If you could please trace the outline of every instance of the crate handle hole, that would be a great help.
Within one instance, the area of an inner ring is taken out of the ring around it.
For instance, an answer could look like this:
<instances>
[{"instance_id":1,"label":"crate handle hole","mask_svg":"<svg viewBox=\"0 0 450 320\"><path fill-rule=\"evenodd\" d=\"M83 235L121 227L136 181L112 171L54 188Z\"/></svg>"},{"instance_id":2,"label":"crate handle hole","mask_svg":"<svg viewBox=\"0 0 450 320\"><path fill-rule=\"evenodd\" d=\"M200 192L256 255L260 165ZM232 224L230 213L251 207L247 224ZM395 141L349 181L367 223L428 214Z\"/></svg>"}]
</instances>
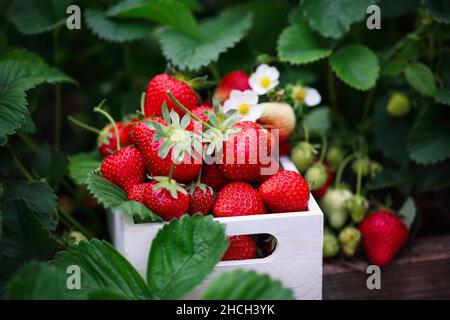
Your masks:
<instances>
[{"instance_id":1,"label":"crate handle hole","mask_svg":"<svg viewBox=\"0 0 450 320\"><path fill-rule=\"evenodd\" d=\"M265 233L263 234L257 234L237 235L229 236L228 238L230 241L229 247L226 252L221 261L233 261L240 260L257 259L261 259L266 258L272 255L276 251L278 242L275 236Z\"/></svg>"}]
</instances>

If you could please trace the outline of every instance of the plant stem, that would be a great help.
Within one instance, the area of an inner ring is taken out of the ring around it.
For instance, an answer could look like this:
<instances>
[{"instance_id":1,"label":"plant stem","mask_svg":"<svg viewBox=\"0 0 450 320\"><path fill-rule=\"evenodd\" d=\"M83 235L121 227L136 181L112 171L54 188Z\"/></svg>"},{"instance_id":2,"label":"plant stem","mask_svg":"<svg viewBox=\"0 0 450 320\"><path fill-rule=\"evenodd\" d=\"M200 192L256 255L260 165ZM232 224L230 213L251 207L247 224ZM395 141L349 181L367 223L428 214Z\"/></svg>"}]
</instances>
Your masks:
<instances>
[{"instance_id":1,"label":"plant stem","mask_svg":"<svg viewBox=\"0 0 450 320\"><path fill-rule=\"evenodd\" d=\"M55 84L55 124L54 139L56 147L59 148L61 143L61 130L62 114L61 91L61 84ZM52 34L53 36L53 63L56 68L59 68L60 63L59 58L59 28L53 30Z\"/></svg>"},{"instance_id":2,"label":"plant stem","mask_svg":"<svg viewBox=\"0 0 450 320\"><path fill-rule=\"evenodd\" d=\"M361 194L362 180L362 169L360 164L358 167L357 178L356 195L360 195Z\"/></svg>"},{"instance_id":3,"label":"plant stem","mask_svg":"<svg viewBox=\"0 0 450 320\"><path fill-rule=\"evenodd\" d=\"M210 129L215 129L214 127L205 122L201 120L188 109L183 105L174 97L170 91L167 91L167 94L170 99L180 108L195 120L199 122L206 127Z\"/></svg>"},{"instance_id":4,"label":"plant stem","mask_svg":"<svg viewBox=\"0 0 450 320\"><path fill-rule=\"evenodd\" d=\"M18 158L13 149L9 147L14 163L19 170L28 181L31 181L35 179L31 175L26 168Z\"/></svg>"},{"instance_id":5,"label":"plant stem","mask_svg":"<svg viewBox=\"0 0 450 320\"><path fill-rule=\"evenodd\" d=\"M170 181L171 181L175 167L175 163L172 163L168 178L169 180Z\"/></svg>"},{"instance_id":6,"label":"plant stem","mask_svg":"<svg viewBox=\"0 0 450 320\"><path fill-rule=\"evenodd\" d=\"M19 131L17 134L19 137L27 146L31 151L37 154L39 151L39 145L33 138L28 135L24 133Z\"/></svg>"},{"instance_id":7,"label":"plant stem","mask_svg":"<svg viewBox=\"0 0 450 320\"><path fill-rule=\"evenodd\" d=\"M324 162L323 161L325 157L328 146L328 142L327 137L323 134L321 134L322 142L322 148L320 156L320 162Z\"/></svg>"},{"instance_id":8,"label":"plant stem","mask_svg":"<svg viewBox=\"0 0 450 320\"><path fill-rule=\"evenodd\" d=\"M305 121L301 121L303 122L301 123L304 134L304 138L306 142L309 142L309 131L306 125Z\"/></svg>"},{"instance_id":9,"label":"plant stem","mask_svg":"<svg viewBox=\"0 0 450 320\"><path fill-rule=\"evenodd\" d=\"M115 132L116 138L117 147L116 151L119 151L121 147L120 143L121 144L119 132L116 124L114 120L109 113L108 113L102 109L103 106L105 102L105 100L103 100L98 106L94 108L94 112L97 112L101 114L107 118L113 127Z\"/></svg>"},{"instance_id":10,"label":"plant stem","mask_svg":"<svg viewBox=\"0 0 450 320\"><path fill-rule=\"evenodd\" d=\"M203 166L201 166L200 169L197 179L196 183L197 187L201 182L201 178L202 174Z\"/></svg>"},{"instance_id":11,"label":"plant stem","mask_svg":"<svg viewBox=\"0 0 450 320\"><path fill-rule=\"evenodd\" d=\"M335 185L335 187L339 187L340 185L343 172L348 163L353 160L356 156L356 154L354 153L345 158L339 166L336 176Z\"/></svg>"},{"instance_id":12,"label":"plant stem","mask_svg":"<svg viewBox=\"0 0 450 320\"><path fill-rule=\"evenodd\" d=\"M68 222L69 222L71 226L72 226L81 232L89 238L93 238L94 237L90 232L74 219L71 215L66 212L63 208L59 207L58 210L58 211L63 218Z\"/></svg>"},{"instance_id":13,"label":"plant stem","mask_svg":"<svg viewBox=\"0 0 450 320\"><path fill-rule=\"evenodd\" d=\"M86 124L82 122L71 116L68 116L69 121L82 128L98 135L102 134L100 133L102 132L98 129L92 126Z\"/></svg>"},{"instance_id":14,"label":"plant stem","mask_svg":"<svg viewBox=\"0 0 450 320\"><path fill-rule=\"evenodd\" d=\"M332 65L328 65L328 73L327 77L328 87L328 93L330 101L332 107L335 112L337 111L337 100L335 90L334 79L333 72L331 66Z\"/></svg>"},{"instance_id":15,"label":"plant stem","mask_svg":"<svg viewBox=\"0 0 450 320\"><path fill-rule=\"evenodd\" d=\"M367 118L370 111L375 94L375 91L376 87L372 88L374 89L371 89L367 96L363 109L362 121L365 121Z\"/></svg>"},{"instance_id":16,"label":"plant stem","mask_svg":"<svg viewBox=\"0 0 450 320\"><path fill-rule=\"evenodd\" d=\"M218 69L216 64L213 62L211 62L208 67L215 80L219 81L220 79L220 73Z\"/></svg>"},{"instance_id":17,"label":"plant stem","mask_svg":"<svg viewBox=\"0 0 450 320\"><path fill-rule=\"evenodd\" d=\"M144 91L141 96L140 105L140 110L143 116L145 117L145 98L146 94Z\"/></svg>"}]
</instances>

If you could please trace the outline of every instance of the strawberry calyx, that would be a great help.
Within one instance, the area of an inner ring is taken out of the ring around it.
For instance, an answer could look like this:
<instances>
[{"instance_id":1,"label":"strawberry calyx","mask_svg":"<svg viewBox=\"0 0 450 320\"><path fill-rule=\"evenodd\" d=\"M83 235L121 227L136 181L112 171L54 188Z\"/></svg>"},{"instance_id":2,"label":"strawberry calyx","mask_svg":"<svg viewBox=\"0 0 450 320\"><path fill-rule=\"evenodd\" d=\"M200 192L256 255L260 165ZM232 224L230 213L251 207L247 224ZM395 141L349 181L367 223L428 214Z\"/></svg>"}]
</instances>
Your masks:
<instances>
[{"instance_id":1,"label":"strawberry calyx","mask_svg":"<svg viewBox=\"0 0 450 320\"><path fill-rule=\"evenodd\" d=\"M102 100L98 106L94 108L94 112L100 113L101 114L108 119L108 120L112 126L113 127L116 138L116 151L119 151L121 147L120 138L120 134L116 123L109 113L102 109L106 100Z\"/></svg>"},{"instance_id":2,"label":"strawberry calyx","mask_svg":"<svg viewBox=\"0 0 450 320\"><path fill-rule=\"evenodd\" d=\"M167 190L174 199L178 199L178 193L187 194L188 194L183 184L180 184L170 177L153 177L154 180L158 182L153 187L154 190L158 190L163 189Z\"/></svg>"}]
</instances>

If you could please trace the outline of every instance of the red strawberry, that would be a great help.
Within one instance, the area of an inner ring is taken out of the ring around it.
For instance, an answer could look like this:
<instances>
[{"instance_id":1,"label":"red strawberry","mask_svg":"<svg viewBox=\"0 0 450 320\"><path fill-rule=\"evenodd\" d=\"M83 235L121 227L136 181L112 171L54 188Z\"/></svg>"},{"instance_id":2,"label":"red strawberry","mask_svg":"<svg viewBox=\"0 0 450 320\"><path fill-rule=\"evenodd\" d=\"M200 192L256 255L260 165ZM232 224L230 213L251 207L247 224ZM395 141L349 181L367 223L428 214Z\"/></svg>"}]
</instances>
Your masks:
<instances>
[{"instance_id":1,"label":"red strawberry","mask_svg":"<svg viewBox=\"0 0 450 320\"><path fill-rule=\"evenodd\" d=\"M327 179L324 185L320 188L318 190L312 191L313 194L316 199L323 197L329 188L333 183L334 179L334 174L330 165L324 162L323 163L327 172Z\"/></svg>"},{"instance_id":2,"label":"red strawberry","mask_svg":"<svg viewBox=\"0 0 450 320\"><path fill-rule=\"evenodd\" d=\"M117 143L116 134L113 125L109 124L103 129L98 137L98 145L100 154L104 157L113 153L117 150ZM118 122L114 124L116 124L119 134L120 143L122 147L132 144L128 134L129 128L128 126Z\"/></svg>"},{"instance_id":3,"label":"red strawberry","mask_svg":"<svg viewBox=\"0 0 450 320\"><path fill-rule=\"evenodd\" d=\"M228 237L229 241L230 241L229 246L222 259L223 261L232 260L238 260L251 259L256 258L256 246L255 242L251 236L247 235L242 235L238 236L234 236Z\"/></svg>"},{"instance_id":4,"label":"red strawberry","mask_svg":"<svg viewBox=\"0 0 450 320\"><path fill-rule=\"evenodd\" d=\"M198 99L196 93L185 83L165 74L160 74L153 77L149 83L146 92L144 106L144 112L146 117L153 116L161 116L161 109L164 101L165 101L170 112L173 108L179 115L184 115L184 111L177 107L175 103L167 96L168 89L176 99L189 110L194 109L198 104Z\"/></svg>"},{"instance_id":5,"label":"red strawberry","mask_svg":"<svg viewBox=\"0 0 450 320\"><path fill-rule=\"evenodd\" d=\"M168 221L174 218L179 218L187 212L189 205L190 199L188 194L178 191L176 193L176 199L172 196L169 190L162 188L158 189L154 188L157 183L156 181L149 182L150 186L145 190L144 200L144 204L153 212L161 217L166 221Z\"/></svg>"},{"instance_id":6,"label":"red strawberry","mask_svg":"<svg viewBox=\"0 0 450 320\"><path fill-rule=\"evenodd\" d=\"M205 113L207 112L205 111L212 111L213 107L207 105L203 105L197 107L192 110L192 113L204 122L208 122L208 117ZM194 131L194 129L204 129L203 126L199 126L201 125L196 123L198 122L192 118L190 123L186 129L192 131Z\"/></svg>"},{"instance_id":7,"label":"red strawberry","mask_svg":"<svg viewBox=\"0 0 450 320\"><path fill-rule=\"evenodd\" d=\"M228 99L231 91L234 90L244 91L250 89L249 81L249 77L244 71L239 70L237 71L233 71L224 76L221 81L215 92L215 98L222 103Z\"/></svg>"},{"instance_id":8,"label":"red strawberry","mask_svg":"<svg viewBox=\"0 0 450 320\"><path fill-rule=\"evenodd\" d=\"M279 171L279 172L261 184L259 190L264 201L272 212L289 212L304 211L308 209L308 203L310 195L310 190L308 184L299 173L289 170Z\"/></svg>"},{"instance_id":9,"label":"red strawberry","mask_svg":"<svg viewBox=\"0 0 450 320\"><path fill-rule=\"evenodd\" d=\"M170 151L167 157L163 159L158 156L158 151L163 142L161 141L153 142L153 135L156 132L148 127L145 120L139 122L130 129L130 135L133 142L141 151L145 159L145 162L147 169L152 176L168 176L173 163L172 158L172 154ZM176 165L172 176L177 182L185 183L194 179L198 174L201 168L202 164L196 164L193 159L190 159L192 163L181 163ZM164 121L160 118L153 118L148 121L156 121L164 124Z\"/></svg>"},{"instance_id":10,"label":"red strawberry","mask_svg":"<svg viewBox=\"0 0 450 320\"><path fill-rule=\"evenodd\" d=\"M373 263L381 267L387 266L395 256L403 247L407 242L409 235L408 230L404 222L395 214L389 211L384 210L380 210L365 217L359 226L363 239L363 246L368 259Z\"/></svg>"},{"instance_id":11,"label":"red strawberry","mask_svg":"<svg viewBox=\"0 0 450 320\"><path fill-rule=\"evenodd\" d=\"M145 178L145 165L143 155L134 147L128 146L123 148L115 154L107 156L103 161L101 167L101 172L105 179L118 186L126 190L137 184L143 183Z\"/></svg>"},{"instance_id":12,"label":"red strawberry","mask_svg":"<svg viewBox=\"0 0 450 320\"><path fill-rule=\"evenodd\" d=\"M238 216L262 214L267 213L267 210L258 190L254 189L250 184L243 182L232 182L222 188L217 197L216 203L214 204L213 211L214 217L223 217Z\"/></svg>"},{"instance_id":13,"label":"red strawberry","mask_svg":"<svg viewBox=\"0 0 450 320\"><path fill-rule=\"evenodd\" d=\"M217 167L223 176L231 180L258 182L265 180L267 174L262 172L262 168L268 168L275 163L275 173L278 169L278 162L272 156L272 137L269 131L263 128L254 122L246 121L241 121L234 126L242 129L223 144L223 152L217 164ZM265 155L266 159L261 155L266 147ZM270 160L267 164L263 164L263 160ZM232 150L232 154L228 155L228 150Z\"/></svg>"},{"instance_id":14,"label":"red strawberry","mask_svg":"<svg viewBox=\"0 0 450 320\"><path fill-rule=\"evenodd\" d=\"M215 164L208 165L204 164L202 171L201 182L212 188L215 192L219 192L222 188L225 185L230 181L221 175Z\"/></svg>"},{"instance_id":15,"label":"red strawberry","mask_svg":"<svg viewBox=\"0 0 450 320\"><path fill-rule=\"evenodd\" d=\"M128 189L128 200L131 201L135 201L137 202L144 203L144 196L146 191L148 187L152 185L151 183L143 183L135 185Z\"/></svg>"},{"instance_id":16,"label":"red strawberry","mask_svg":"<svg viewBox=\"0 0 450 320\"><path fill-rule=\"evenodd\" d=\"M205 215L209 214L213 206L215 198L213 190L209 187L203 184L195 185L195 184L191 186L190 195L190 201L189 205L188 214L191 215L198 213Z\"/></svg>"},{"instance_id":17,"label":"red strawberry","mask_svg":"<svg viewBox=\"0 0 450 320\"><path fill-rule=\"evenodd\" d=\"M291 147L290 143L286 142L282 143L280 143L279 148L279 155L289 155L291 151Z\"/></svg>"}]
</instances>

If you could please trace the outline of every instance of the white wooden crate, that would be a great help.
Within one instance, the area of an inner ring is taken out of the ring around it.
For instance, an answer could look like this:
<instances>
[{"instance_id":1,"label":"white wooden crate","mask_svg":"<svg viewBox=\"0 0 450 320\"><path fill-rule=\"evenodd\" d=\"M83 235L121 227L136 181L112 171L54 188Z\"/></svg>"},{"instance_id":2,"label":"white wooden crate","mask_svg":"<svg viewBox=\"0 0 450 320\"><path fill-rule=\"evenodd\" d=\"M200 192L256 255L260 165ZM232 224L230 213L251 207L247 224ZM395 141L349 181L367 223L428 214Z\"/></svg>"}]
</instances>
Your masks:
<instances>
[{"instance_id":1,"label":"white wooden crate","mask_svg":"<svg viewBox=\"0 0 450 320\"><path fill-rule=\"evenodd\" d=\"M274 278L279 280L287 287L292 289L297 299L322 299L322 253L323 231L323 215L312 194L309 201L309 210L304 212L281 213L235 217L215 218L215 220L226 225L226 235L265 234L272 234L277 240L277 244L273 253L269 256L264 258L235 261L220 261L214 271L202 284L185 298L194 299L200 295L207 283L221 272L240 268L267 274ZM136 224L132 218L114 211L108 217L113 244L135 267L141 275L145 276L149 251L152 241L164 223L154 223ZM283 168L287 170L296 170L295 166L288 157L281 157L280 162Z\"/></svg>"}]
</instances>

